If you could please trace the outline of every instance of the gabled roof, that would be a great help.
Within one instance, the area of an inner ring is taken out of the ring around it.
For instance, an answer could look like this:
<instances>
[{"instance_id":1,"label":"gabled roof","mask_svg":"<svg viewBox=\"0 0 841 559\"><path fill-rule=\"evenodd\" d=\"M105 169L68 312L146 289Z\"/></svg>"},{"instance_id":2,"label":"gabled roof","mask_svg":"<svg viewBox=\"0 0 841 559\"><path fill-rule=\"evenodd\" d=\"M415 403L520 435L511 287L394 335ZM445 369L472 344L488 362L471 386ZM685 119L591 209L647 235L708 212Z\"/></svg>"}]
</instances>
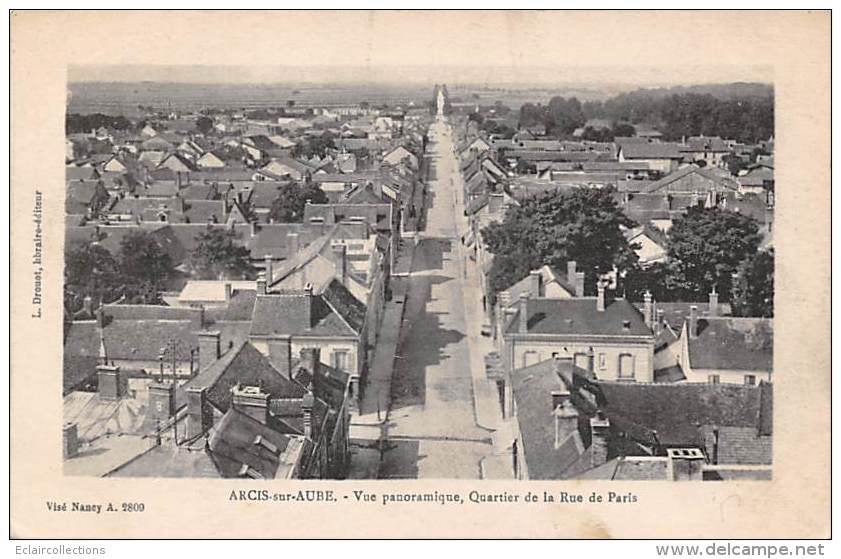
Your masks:
<instances>
[{"instance_id":1,"label":"gabled roof","mask_svg":"<svg viewBox=\"0 0 841 559\"><path fill-rule=\"evenodd\" d=\"M283 292L257 296L252 317L251 336L332 336L357 338L360 331L353 329L359 324L356 319L358 307L350 305L343 295L310 294L303 290L287 290Z\"/></svg>"},{"instance_id":2,"label":"gabled roof","mask_svg":"<svg viewBox=\"0 0 841 559\"><path fill-rule=\"evenodd\" d=\"M694 189L698 189L700 179L700 186L706 190L711 185L715 188L719 188L727 190L737 190L738 186L737 182L713 169L693 165L689 165L672 173L653 183L647 185L645 193L653 193L670 188L681 183L687 183L695 179L691 184Z\"/></svg>"},{"instance_id":3,"label":"gabled roof","mask_svg":"<svg viewBox=\"0 0 841 559\"><path fill-rule=\"evenodd\" d=\"M208 401L219 410L225 413L231 406L232 398L231 389L238 385L258 386L273 398L290 399L302 398L306 391L304 387L289 378L289 371L280 371L248 341L232 347L218 360L202 370L198 374L176 390L176 409L186 406L188 401L187 388L206 388Z\"/></svg>"}]
</instances>

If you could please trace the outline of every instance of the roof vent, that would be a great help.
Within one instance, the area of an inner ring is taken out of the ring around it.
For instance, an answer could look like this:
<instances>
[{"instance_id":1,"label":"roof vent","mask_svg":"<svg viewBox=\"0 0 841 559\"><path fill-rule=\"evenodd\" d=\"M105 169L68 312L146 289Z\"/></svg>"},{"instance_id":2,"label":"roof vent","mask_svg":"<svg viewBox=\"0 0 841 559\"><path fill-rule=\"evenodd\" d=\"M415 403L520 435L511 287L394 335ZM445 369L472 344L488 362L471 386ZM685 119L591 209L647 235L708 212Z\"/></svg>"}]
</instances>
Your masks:
<instances>
[{"instance_id":1,"label":"roof vent","mask_svg":"<svg viewBox=\"0 0 841 559\"><path fill-rule=\"evenodd\" d=\"M628 330L630 330L631 326L631 321L629 320L624 320L623 323L623 329L627 331Z\"/></svg>"}]
</instances>

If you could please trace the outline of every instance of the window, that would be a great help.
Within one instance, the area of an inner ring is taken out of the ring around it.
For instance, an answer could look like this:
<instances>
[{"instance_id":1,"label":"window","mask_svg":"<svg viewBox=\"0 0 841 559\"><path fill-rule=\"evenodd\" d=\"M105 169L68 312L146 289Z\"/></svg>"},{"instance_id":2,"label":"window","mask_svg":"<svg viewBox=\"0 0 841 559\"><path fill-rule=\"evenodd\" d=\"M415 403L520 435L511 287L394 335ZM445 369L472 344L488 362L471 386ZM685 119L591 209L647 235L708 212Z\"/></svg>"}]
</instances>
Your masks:
<instances>
[{"instance_id":1,"label":"window","mask_svg":"<svg viewBox=\"0 0 841 559\"><path fill-rule=\"evenodd\" d=\"M627 379L630 378L634 378L635 373L634 368L634 356L630 354L624 353L619 355L619 378Z\"/></svg>"},{"instance_id":2,"label":"window","mask_svg":"<svg viewBox=\"0 0 841 559\"><path fill-rule=\"evenodd\" d=\"M711 384L719 384L720 382L720 375L715 374L717 375L709 375L708 378L708 382Z\"/></svg>"},{"instance_id":3,"label":"window","mask_svg":"<svg viewBox=\"0 0 841 559\"><path fill-rule=\"evenodd\" d=\"M605 370L606 368L606 354L604 353L599 353L598 356L598 366L600 370Z\"/></svg>"},{"instance_id":4,"label":"window","mask_svg":"<svg viewBox=\"0 0 841 559\"><path fill-rule=\"evenodd\" d=\"M334 350L332 354L333 367L342 370L348 370L348 356L349 352L346 350Z\"/></svg>"},{"instance_id":5,"label":"window","mask_svg":"<svg viewBox=\"0 0 841 559\"><path fill-rule=\"evenodd\" d=\"M754 375L745 375L744 378L744 384L747 385L755 385L756 383L756 376Z\"/></svg>"}]
</instances>

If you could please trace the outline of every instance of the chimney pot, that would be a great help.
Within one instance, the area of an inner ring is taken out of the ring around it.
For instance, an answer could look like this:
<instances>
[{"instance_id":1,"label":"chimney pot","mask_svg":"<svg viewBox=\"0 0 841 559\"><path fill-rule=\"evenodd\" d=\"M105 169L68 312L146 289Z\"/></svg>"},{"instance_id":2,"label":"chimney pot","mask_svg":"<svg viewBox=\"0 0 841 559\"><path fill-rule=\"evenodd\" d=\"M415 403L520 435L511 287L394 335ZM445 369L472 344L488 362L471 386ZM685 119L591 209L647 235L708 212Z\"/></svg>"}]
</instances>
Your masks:
<instances>
[{"instance_id":1,"label":"chimney pot","mask_svg":"<svg viewBox=\"0 0 841 559\"><path fill-rule=\"evenodd\" d=\"M643 311L645 323L650 329L653 328L654 315L653 310L653 302L651 293L647 290L644 295L644 311Z\"/></svg>"},{"instance_id":2,"label":"chimney pot","mask_svg":"<svg viewBox=\"0 0 841 559\"><path fill-rule=\"evenodd\" d=\"M303 429L305 438L310 439L312 438L312 410L314 403L314 398L313 393L309 392L304 395L302 402L303 420Z\"/></svg>"}]
</instances>

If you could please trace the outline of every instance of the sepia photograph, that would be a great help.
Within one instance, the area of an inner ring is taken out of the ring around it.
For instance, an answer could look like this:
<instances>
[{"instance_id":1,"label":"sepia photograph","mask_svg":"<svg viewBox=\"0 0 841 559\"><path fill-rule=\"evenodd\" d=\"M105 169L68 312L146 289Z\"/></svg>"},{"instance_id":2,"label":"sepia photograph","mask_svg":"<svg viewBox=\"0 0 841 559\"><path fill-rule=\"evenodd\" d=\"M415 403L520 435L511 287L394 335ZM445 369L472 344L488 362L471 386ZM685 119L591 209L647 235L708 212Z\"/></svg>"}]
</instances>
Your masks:
<instances>
[{"instance_id":1,"label":"sepia photograph","mask_svg":"<svg viewBox=\"0 0 841 559\"><path fill-rule=\"evenodd\" d=\"M773 468L774 94L773 83L680 84L655 88L616 85L539 88L530 83L435 84L430 87L326 82L222 85L167 81L73 81L75 76L108 76L109 68L70 68L66 125L63 430L65 474L99 476L379 479L515 479L696 480L769 479Z\"/></svg>"},{"instance_id":2,"label":"sepia photograph","mask_svg":"<svg viewBox=\"0 0 841 559\"><path fill-rule=\"evenodd\" d=\"M13 304L13 387L29 375L49 406L40 410L18 387L12 394L13 463L44 462L44 492L16 496L39 515L59 512L67 535L100 534L106 525L77 513L103 514L102 522L139 521L162 512L156 502L222 509L211 524L238 519L219 533L253 538L239 507L271 506L288 514L316 504L329 515L398 513L390 523L465 505L464 520L428 533L464 537L640 537L669 534L653 512L659 500L673 514L687 498L702 504L675 534L769 536L785 516L768 503L806 483L816 495L790 533L812 533L806 518L823 518L828 475L817 471L829 456L829 153L822 148L804 163L805 147L829 140L815 127L810 138L793 133L828 112L828 50L803 61L790 45L810 35L827 44L825 12L740 12L770 29L790 29L777 46L789 55L747 52L752 37L728 32L727 12L452 12L428 11L245 12L211 48L199 31L171 35L182 24L221 31L229 12L12 12L12 73L29 74L39 63L38 38L76 23L92 32L127 28L122 47L75 38L58 61L43 61L43 100L45 126L12 128L13 237L15 287L24 295ZM626 57L614 48L554 37L553 24L580 34L621 28L628 41ZM497 533L477 517L504 523L503 503L525 517ZM11 112L35 120L34 105L13 88ZM274 39L259 17L300 27ZM444 29L422 34L446 21L465 32L446 46ZM693 17L710 22L709 31L680 35ZM33 432L43 433L37 453L21 458ZM319 515L302 514L293 532L319 524ZM649 22L658 44L629 32ZM394 537L383 524L353 536ZM792 466L808 447L814 461L802 471ZM323 33L307 48L304 31L322 25ZM557 519L568 511L588 510L568 526ZM22 532L35 533L29 513L18 516ZM819 86L795 88L798 71ZM636 515L653 516L635 530L627 523ZM727 36L729 57L710 46ZM543 519L532 528L521 528L530 513ZM61 47L45 38L43 56ZM411 44L454 56L447 61ZM323 525L307 537L336 533ZM199 525L175 537L205 533ZM365 45L346 33L374 37ZM424 537L421 525L404 534Z\"/></svg>"}]
</instances>

